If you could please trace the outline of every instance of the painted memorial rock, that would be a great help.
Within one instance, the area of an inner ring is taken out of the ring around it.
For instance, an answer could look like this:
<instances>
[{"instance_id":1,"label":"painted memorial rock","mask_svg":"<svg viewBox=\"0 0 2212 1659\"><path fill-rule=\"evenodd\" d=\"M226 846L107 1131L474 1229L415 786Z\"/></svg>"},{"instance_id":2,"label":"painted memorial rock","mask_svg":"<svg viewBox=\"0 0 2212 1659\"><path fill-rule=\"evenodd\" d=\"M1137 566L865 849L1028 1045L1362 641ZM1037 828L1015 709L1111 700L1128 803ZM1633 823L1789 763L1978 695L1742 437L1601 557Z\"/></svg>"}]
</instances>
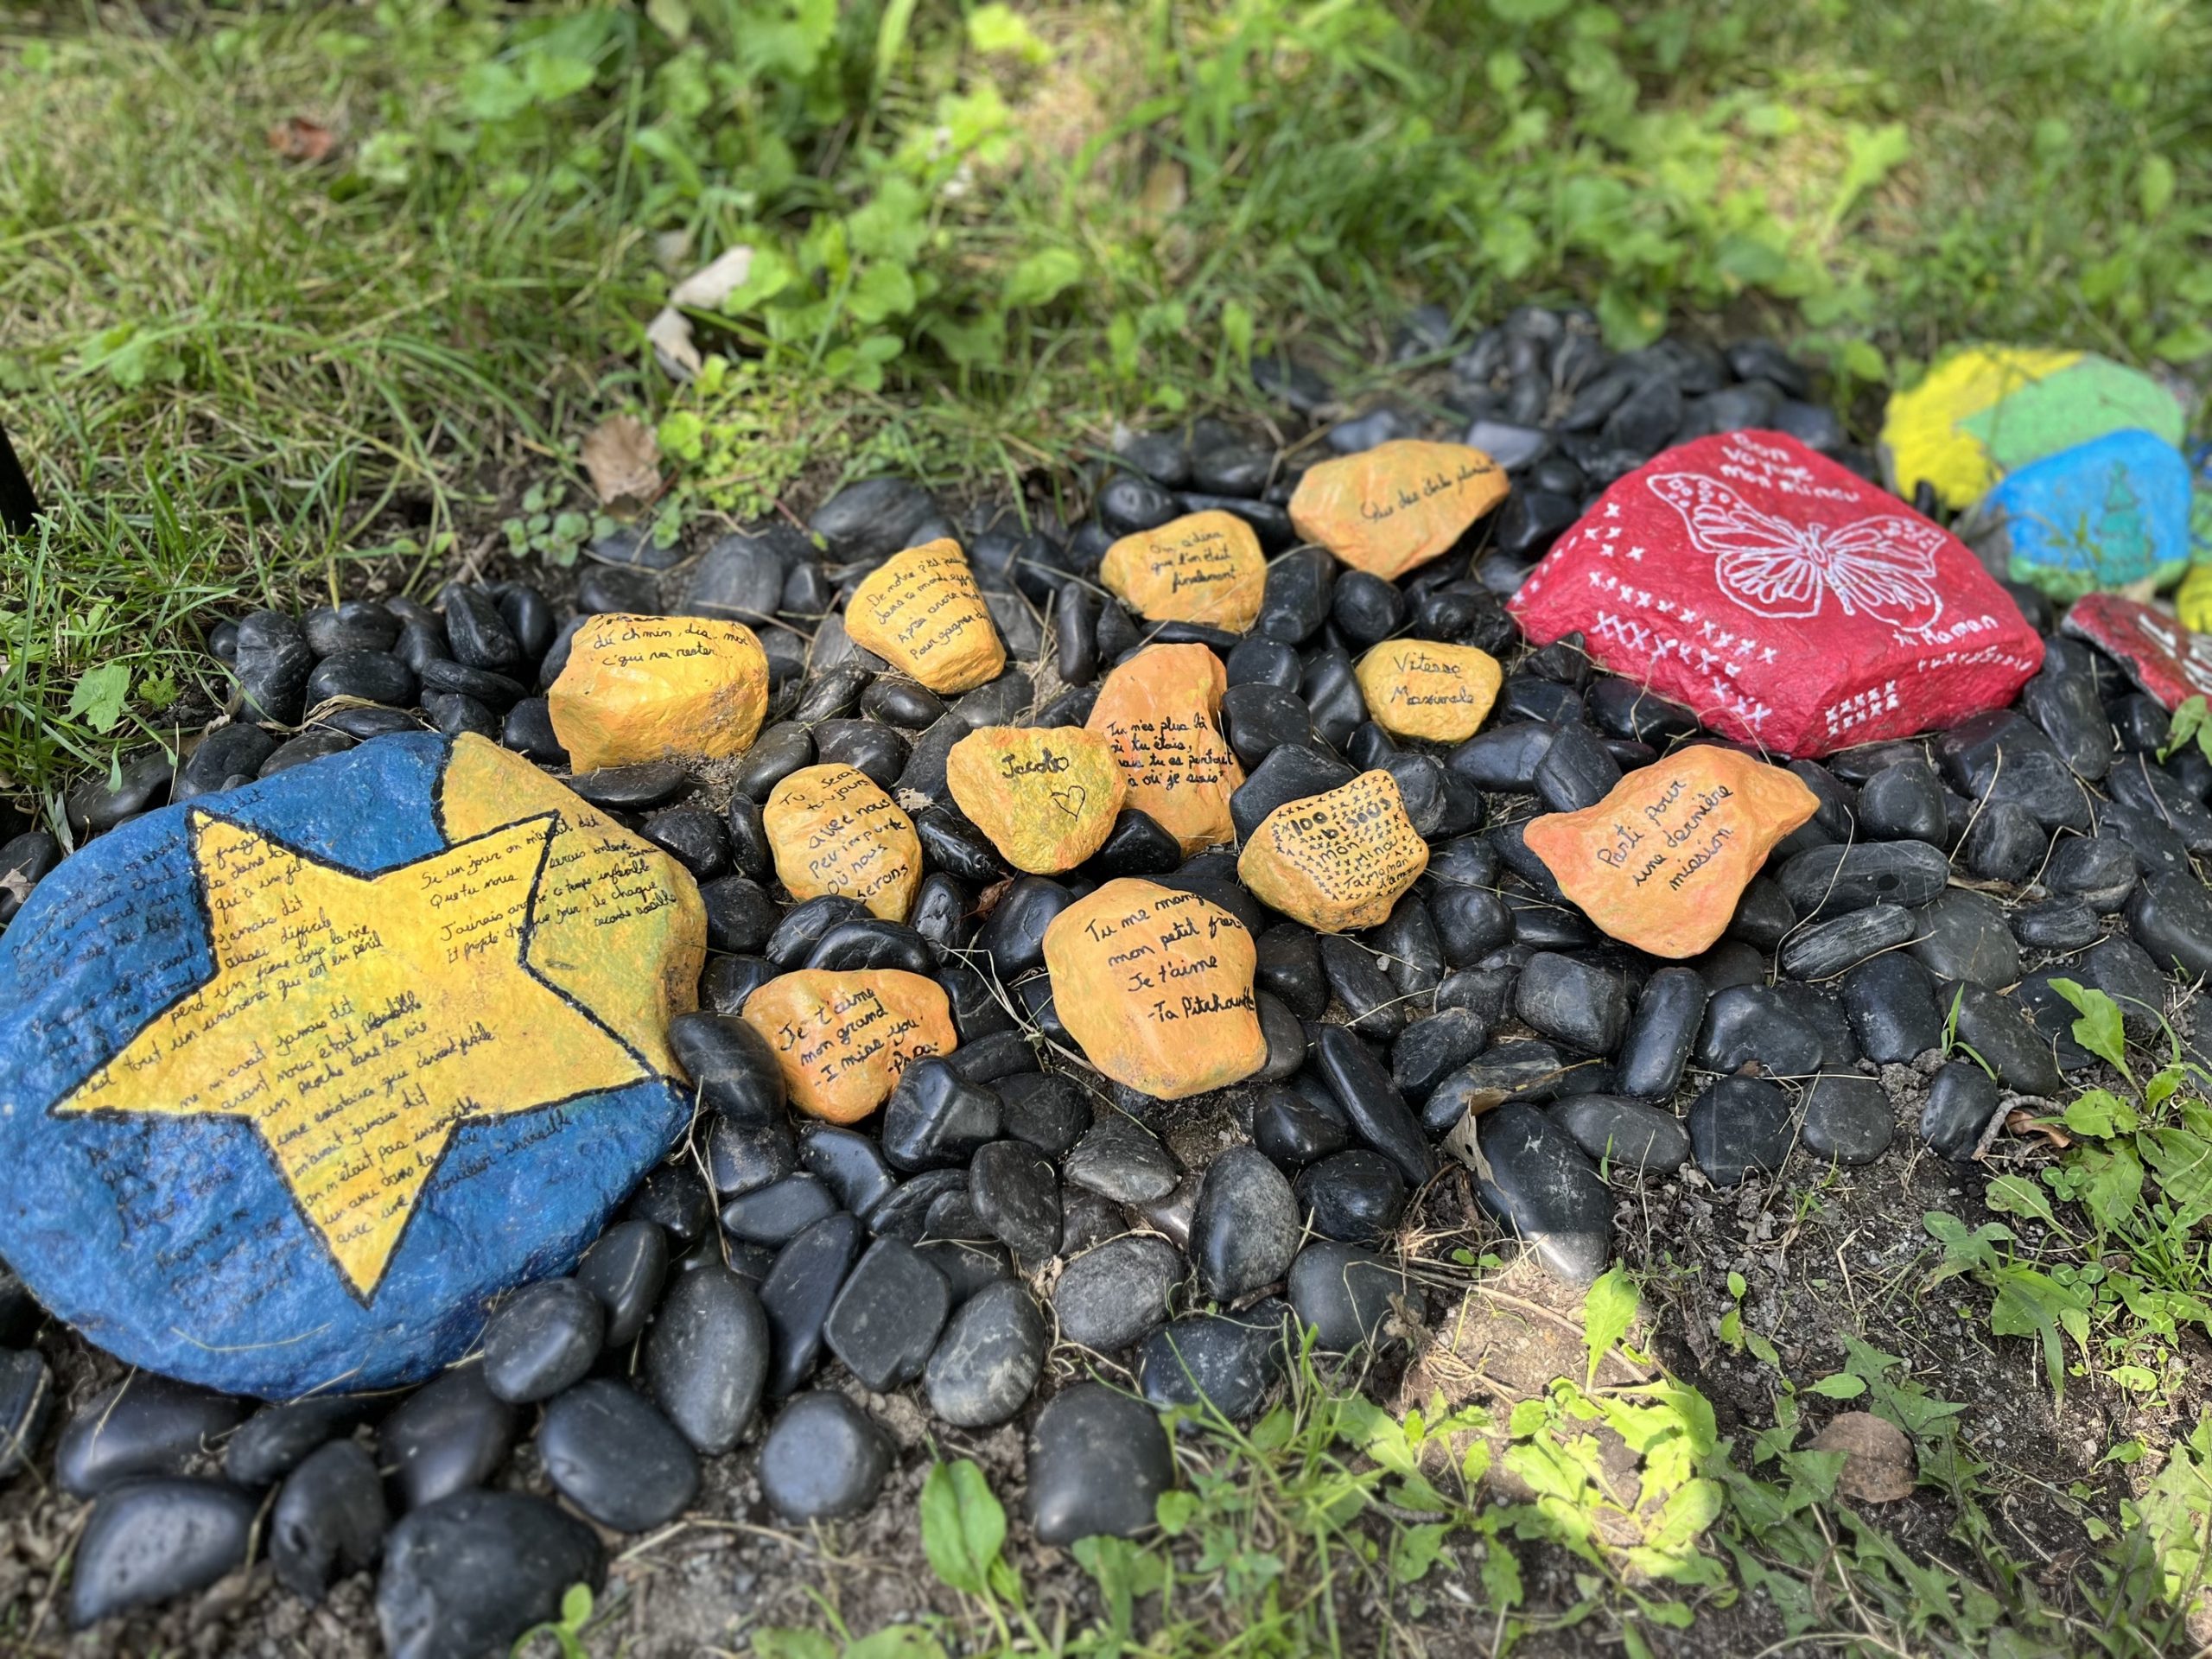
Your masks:
<instances>
[{"instance_id":1,"label":"painted memorial rock","mask_svg":"<svg viewBox=\"0 0 2212 1659\"><path fill-rule=\"evenodd\" d=\"M1225 511L1210 510L1178 518L1161 526L1121 537L1108 548L1100 564L1099 581L1146 619L1156 621L1182 620L1203 623L1239 633L1249 632L1260 612L1267 565L1255 531L1243 519Z\"/></svg>"},{"instance_id":2,"label":"painted memorial rock","mask_svg":"<svg viewBox=\"0 0 2212 1659\"><path fill-rule=\"evenodd\" d=\"M2042 663L2042 642L2011 599L1956 537L1840 466L1783 434L1761 431L1713 435L1669 450L1615 482L1529 575L1508 608L1539 645L1580 629L1599 664L1693 710L1713 731L1789 756L1807 756L1950 725L2007 703Z\"/></svg>"},{"instance_id":3,"label":"painted memorial rock","mask_svg":"<svg viewBox=\"0 0 2212 1659\"><path fill-rule=\"evenodd\" d=\"M1251 936L1230 912L1197 895L1134 878L1111 880L1057 916L1046 928L1043 946L1059 1017L1092 1065L1106 1077L1156 1099L1175 1100L1225 1086L1258 1071L1267 1058L1253 990L1256 954Z\"/></svg>"},{"instance_id":4,"label":"painted memorial rock","mask_svg":"<svg viewBox=\"0 0 2212 1659\"><path fill-rule=\"evenodd\" d=\"M1188 644L1147 646L1113 670L1104 680L1086 728L1109 740L1119 760L1128 789L1126 804L1147 813L1177 838L1185 856L1235 838L1228 798L1246 779L1219 726L1219 707L1228 683L1222 660L1205 645Z\"/></svg>"},{"instance_id":5,"label":"painted memorial rock","mask_svg":"<svg viewBox=\"0 0 2212 1659\"><path fill-rule=\"evenodd\" d=\"M929 977L899 969L814 970L791 972L770 980L746 998L741 1016L772 1046L794 1102L814 1116L843 1125L864 1118L884 1103L911 1060L952 1052L958 1045L946 992Z\"/></svg>"},{"instance_id":6,"label":"painted memorial rock","mask_svg":"<svg viewBox=\"0 0 2212 1659\"><path fill-rule=\"evenodd\" d=\"M855 642L935 692L964 692L995 678L1006 667L1006 652L962 549L948 537L898 553L858 583L847 603L846 628Z\"/></svg>"},{"instance_id":7,"label":"painted memorial rock","mask_svg":"<svg viewBox=\"0 0 2212 1659\"><path fill-rule=\"evenodd\" d=\"M2163 611L2118 595L2100 594L2085 596L2069 609L2062 626L2064 632L2094 645L2118 661L2140 688L2171 711L2191 696L2212 696L2212 636L2199 634Z\"/></svg>"},{"instance_id":8,"label":"painted memorial rock","mask_svg":"<svg viewBox=\"0 0 2212 1659\"><path fill-rule=\"evenodd\" d=\"M1262 821L1244 846L1237 864L1239 877L1255 895L1277 912L1323 932L1340 932L1379 925L1427 868L1429 850L1406 813L1398 785L1390 772L1374 769L1338 788L1277 807Z\"/></svg>"},{"instance_id":9,"label":"painted memorial rock","mask_svg":"<svg viewBox=\"0 0 2212 1659\"><path fill-rule=\"evenodd\" d=\"M2034 587L2063 603L2090 591L2161 588L2180 576L2190 560L2191 485L2189 466L2177 448L2149 432L2128 429L2037 460L2011 472L1986 494L1958 531L1994 574Z\"/></svg>"},{"instance_id":10,"label":"painted memorial rock","mask_svg":"<svg viewBox=\"0 0 2212 1659\"><path fill-rule=\"evenodd\" d=\"M13 1173L0 1200L0 1251L51 1312L127 1363L224 1390L271 1396L393 1385L429 1374L466 1351L498 1292L565 1268L691 1116L664 1046L668 1019L692 1007L704 948L704 908L686 872L518 758L477 737L390 736L197 804L151 812L100 838L42 881L0 942L0 1158Z\"/></svg>"},{"instance_id":11,"label":"painted memorial rock","mask_svg":"<svg viewBox=\"0 0 2212 1659\"><path fill-rule=\"evenodd\" d=\"M575 633L566 664L547 694L554 731L578 772L671 757L716 759L744 752L758 735L766 709L768 668L758 638L743 624L708 619L613 613L593 616Z\"/></svg>"},{"instance_id":12,"label":"painted memorial rock","mask_svg":"<svg viewBox=\"0 0 2212 1659\"><path fill-rule=\"evenodd\" d=\"M955 803L1014 868L1028 874L1052 874L1071 870L1096 853L1110 834L1128 789L1112 741L1084 728L987 727L974 731L954 746L947 757L946 775Z\"/></svg>"},{"instance_id":13,"label":"painted memorial rock","mask_svg":"<svg viewBox=\"0 0 2212 1659\"><path fill-rule=\"evenodd\" d=\"M1356 675L1370 715L1390 734L1441 742L1459 742L1474 734L1490 712L1503 681L1503 667L1487 652L1475 647L1407 639L1385 641L1371 649L1357 662Z\"/></svg>"},{"instance_id":14,"label":"painted memorial rock","mask_svg":"<svg viewBox=\"0 0 2212 1659\"><path fill-rule=\"evenodd\" d=\"M823 764L799 769L774 785L762 810L778 877L797 900L836 893L857 900L880 919L905 922L923 871L919 841L911 818L868 776L849 765Z\"/></svg>"},{"instance_id":15,"label":"painted memorial rock","mask_svg":"<svg viewBox=\"0 0 2212 1659\"><path fill-rule=\"evenodd\" d=\"M1294 524L1300 535L1323 546L1347 565L1390 580L1447 550L1470 526L1505 498L1509 488L1506 474L1486 454L1465 445L1398 439L1348 456L1319 462L1304 474L1288 506Z\"/></svg>"},{"instance_id":16,"label":"painted memorial rock","mask_svg":"<svg viewBox=\"0 0 2212 1659\"><path fill-rule=\"evenodd\" d=\"M1678 959L1696 956L1718 942L1733 917L1741 893L1779 841L1812 817L1819 800L1795 774L1732 749L1700 743L1681 749L1656 764L1628 773L1600 802L1576 812L1541 816L1527 823L1523 838L1573 902L1605 932L1651 955Z\"/></svg>"},{"instance_id":17,"label":"painted memorial rock","mask_svg":"<svg viewBox=\"0 0 2212 1659\"><path fill-rule=\"evenodd\" d=\"M2174 447L2183 437L2184 416L2175 397L2149 375L2084 352L1971 346L1949 353L1937 362L1915 389L1892 396L1885 414L1880 447L1885 468L1898 493L1910 499L1923 480L1933 486L1942 505L1956 512L1970 507L2007 473L2066 449L2126 429L2141 429Z\"/></svg>"},{"instance_id":18,"label":"painted memorial rock","mask_svg":"<svg viewBox=\"0 0 2212 1659\"><path fill-rule=\"evenodd\" d=\"M2212 628L2212 563L2200 563L2190 567L2175 594L2176 607L2184 626L2195 632Z\"/></svg>"}]
</instances>

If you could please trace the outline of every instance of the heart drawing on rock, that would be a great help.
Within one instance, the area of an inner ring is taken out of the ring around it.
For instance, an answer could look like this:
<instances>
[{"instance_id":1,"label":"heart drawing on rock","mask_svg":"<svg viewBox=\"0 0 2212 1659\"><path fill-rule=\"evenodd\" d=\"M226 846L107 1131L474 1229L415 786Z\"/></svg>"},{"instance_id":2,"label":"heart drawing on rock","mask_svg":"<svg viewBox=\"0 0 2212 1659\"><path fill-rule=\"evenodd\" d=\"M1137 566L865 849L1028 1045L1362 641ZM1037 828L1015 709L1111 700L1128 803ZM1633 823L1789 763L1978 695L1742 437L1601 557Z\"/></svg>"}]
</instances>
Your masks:
<instances>
[{"instance_id":1,"label":"heart drawing on rock","mask_svg":"<svg viewBox=\"0 0 2212 1659\"><path fill-rule=\"evenodd\" d=\"M1071 818L1079 818L1087 798L1087 786L1080 785L1074 785L1064 789L1054 790L1052 793L1052 802Z\"/></svg>"}]
</instances>

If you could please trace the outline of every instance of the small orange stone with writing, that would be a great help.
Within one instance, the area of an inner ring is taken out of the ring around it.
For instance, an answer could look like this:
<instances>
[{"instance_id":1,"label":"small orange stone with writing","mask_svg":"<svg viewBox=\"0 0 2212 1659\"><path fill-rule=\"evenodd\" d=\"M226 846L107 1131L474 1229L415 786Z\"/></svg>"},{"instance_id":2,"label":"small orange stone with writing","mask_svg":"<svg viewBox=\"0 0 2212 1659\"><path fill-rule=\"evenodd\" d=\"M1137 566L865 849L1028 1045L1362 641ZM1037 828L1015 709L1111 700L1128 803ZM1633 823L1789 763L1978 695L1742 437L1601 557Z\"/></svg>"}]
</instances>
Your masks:
<instances>
[{"instance_id":1,"label":"small orange stone with writing","mask_svg":"<svg viewBox=\"0 0 2212 1659\"><path fill-rule=\"evenodd\" d=\"M848 765L823 764L800 769L776 785L763 809L763 821L779 877L797 900L836 893L855 899L880 919L905 922L923 871L919 840L910 817L869 777Z\"/></svg>"},{"instance_id":2,"label":"small orange stone with writing","mask_svg":"<svg viewBox=\"0 0 2212 1659\"><path fill-rule=\"evenodd\" d=\"M1006 652L963 550L950 538L940 538L896 554L858 583L847 604L846 627L852 640L937 693L954 693L969 690L996 677L1006 667Z\"/></svg>"},{"instance_id":3,"label":"small orange stone with writing","mask_svg":"<svg viewBox=\"0 0 2212 1659\"><path fill-rule=\"evenodd\" d=\"M1255 531L1244 520L1225 511L1209 510L1178 518L1163 525L1123 537L1109 545L1100 565L1100 582L1148 620L1198 621L1240 633L1249 631L1259 614L1266 576L1266 562Z\"/></svg>"},{"instance_id":4,"label":"small orange stone with writing","mask_svg":"<svg viewBox=\"0 0 2212 1659\"><path fill-rule=\"evenodd\" d=\"M1051 874L1074 868L1097 851L1110 834L1128 789L1112 746L1106 738L1081 728L987 727L975 731L954 745L946 760L946 776L956 804L1014 868L1029 874Z\"/></svg>"},{"instance_id":5,"label":"small orange stone with writing","mask_svg":"<svg viewBox=\"0 0 2212 1659\"><path fill-rule=\"evenodd\" d=\"M768 671L765 653L753 632L741 623L710 619L612 613L592 616L575 633L565 665L547 694L551 725L577 772L666 758L721 758L745 751L758 734L766 709Z\"/></svg>"},{"instance_id":6,"label":"small orange stone with writing","mask_svg":"<svg viewBox=\"0 0 2212 1659\"><path fill-rule=\"evenodd\" d=\"M1108 674L1086 727L1112 741L1128 785L1127 805L1146 812L1177 838L1185 855L1235 839L1228 798L1246 778L1219 727L1219 709L1227 683L1223 661L1205 645L1188 644L1147 646Z\"/></svg>"},{"instance_id":7,"label":"small orange stone with writing","mask_svg":"<svg viewBox=\"0 0 2212 1659\"><path fill-rule=\"evenodd\" d=\"M1289 505L1294 525L1301 536L1326 548L1346 564L1389 580L1443 553L1474 523L1509 493L1506 475L1486 454L1465 445L1400 439L1363 452L1319 463L1304 474Z\"/></svg>"},{"instance_id":8,"label":"small orange stone with writing","mask_svg":"<svg viewBox=\"0 0 2212 1659\"><path fill-rule=\"evenodd\" d=\"M946 992L929 977L898 969L817 970L779 975L754 990L742 1006L741 1015L773 1048L792 1097L805 1112L834 1123L850 1123L865 1117L885 1102L912 1059L952 1052L958 1045Z\"/></svg>"},{"instance_id":9,"label":"small orange stone with writing","mask_svg":"<svg viewBox=\"0 0 2212 1659\"><path fill-rule=\"evenodd\" d=\"M1244 885L1272 909L1325 933L1378 926L1427 867L1429 850L1406 813L1398 784L1391 773L1377 768L1334 790L1286 804L1269 813L1246 842L1236 868Z\"/></svg>"}]
</instances>

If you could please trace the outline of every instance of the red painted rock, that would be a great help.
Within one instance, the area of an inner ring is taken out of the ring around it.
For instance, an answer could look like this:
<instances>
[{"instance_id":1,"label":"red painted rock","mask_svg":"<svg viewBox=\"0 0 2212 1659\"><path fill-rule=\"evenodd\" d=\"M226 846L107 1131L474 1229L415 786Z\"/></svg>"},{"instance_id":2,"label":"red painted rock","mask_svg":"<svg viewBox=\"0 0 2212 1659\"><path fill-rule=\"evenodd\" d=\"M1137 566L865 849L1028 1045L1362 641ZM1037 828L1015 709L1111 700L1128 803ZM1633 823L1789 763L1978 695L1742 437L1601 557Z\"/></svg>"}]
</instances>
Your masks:
<instances>
[{"instance_id":1,"label":"red painted rock","mask_svg":"<svg viewBox=\"0 0 2212 1659\"><path fill-rule=\"evenodd\" d=\"M2170 614L2113 594L2094 594L2074 603L2062 626L2062 632L2094 645L2120 663L2138 685L2171 710L2192 696L2212 696L2212 635L2196 633Z\"/></svg>"},{"instance_id":2,"label":"red painted rock","mask_svg":"<svg viewBox=\"0 0 2212 1659\"><path fill-rule=\"evenodd\" d=\"M1888 494L1783 434L1738 431L1674 448L1617 481L1534 570L1510 606L1524 631L1540 645L1580 629L1599 664L1694 710L1710 728L1786 755L1804 756L1943 727L2006 704L2042 663L2042 641L1964 543Z\"/></svg>"}]
</instances>

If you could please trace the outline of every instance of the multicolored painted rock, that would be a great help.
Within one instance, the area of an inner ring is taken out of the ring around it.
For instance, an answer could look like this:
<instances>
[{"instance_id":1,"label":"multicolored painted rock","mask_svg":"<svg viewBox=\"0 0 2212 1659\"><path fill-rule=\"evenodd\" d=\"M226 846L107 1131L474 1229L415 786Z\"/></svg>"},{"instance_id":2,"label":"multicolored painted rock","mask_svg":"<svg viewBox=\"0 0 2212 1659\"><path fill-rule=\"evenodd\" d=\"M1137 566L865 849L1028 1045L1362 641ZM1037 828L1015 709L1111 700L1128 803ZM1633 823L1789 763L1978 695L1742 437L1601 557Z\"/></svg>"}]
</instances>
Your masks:
<instances>
[{"instance_id":1,"label":"multicolored painted rock","mask_svg":"<svg viewBox=\"0 0 2212 1659\"><path fill-rule=\"evenodd\" d=\"M1474 734L1489 714L1502 684L1503 667L1490 654L1476 647L1408 639L1385 641L1362 656L1355 671L1369 715L1392 735L1442 742L1459 742Z\"/></svg>"},{"instance_id":2,"label":"multicolored painted rock","mask_svg":"<svg viewBox=\"0 0 2212 1659\"><path fill-rule=\"evenodd\" d=\"M42 881L0 941L0 1156L12 1174L0 1199L0 1250L49 1310L126 1363L220 1389L273 1397L394 1385L429 1374L465 1352L503 1289L563 1270L687 1125L692 1110L664 1046L668 1019L692 1007L704 948L704 910L689 874L521 760L477 737L389 736L199 804L156 810L99 838Z\"/></svg>"},{"instance_id":3,"label":"multicolored painted rock","mask_svg":"<svg viewBox=\"0 0 2212 1659\"><path fill-rule=\"evenodd\" d=\"M1248 840L1238 860L1238 876L1255 895L1277 912L1324 932L1339 932L1379 925L1427 868L1429 850L1405 810L1400 788L1391 773L1375 769L1336 789L1285 804L1270 812Z\"/></svg>"},{"instance_id":4,"label":"multicolored painted rock","mask_svg":"<svg viewBox=\"0 0 2212 1659\"><path fill-rule=\"evenodd\" d=\"M969 690L995 678L1005 669L1007 653L962 549L948 537L897 553L859 583L849 599L844 618L852 640L934 691L947 694Z\"/></svg>"},{"instance_id":5,"label":"multicolored painted rock","mask_svg":"<svg viewBox=\"0 0 2212 1659\"><path fill-rule=\"evenodd\" d=\"M2176 594L2176 607L2184 624L2195 632L2212 628L2212 443L2199 442L2191 446L2188 456L2192 475L2192 497L2190 516L2191 565Z\"/></svg>"},{"instance_id":6,"label":"multicolored painted rock","mask_svg":"<svg viewBox=\"0 0 2212 1659\"><path fill-rule=\"evenodd\" d=\"M1465 445L1399 439L1354 454L1318 463L1303 475L1288 506L1293 524L1301 536L1323 546L1347 565L1390 580L1447 550L1478 519L1505 498L1509 488L1506 474L1486 454Z\"/></svg>"},{"instance_id":7,"label":"multicolored painted rock","mask_svg":"<svg viewBox=\"0 0 2212 1659\"><path fill-rule=\"evenodd\" d=\"M1900 495L1910 499L1923 480L1933 486L1942 505L1957 512L1969 508L2005 474L2030 463L2119 430L2140 428L2174 447L2183 435L2183 413L2171 393L2146 374L2103 358L2075 351L1975 346L1955 351L1942 358L1916 387L1891 397L1880 438L1885 473Z\"/></svg>"},{"instance_id":8,"label":"multicolored painted rock","mask_svg":"<svg viewBox=\"0 0 2212 1659\"><path fill-rule=\"evenodd\" d=\"M917 1058L951 1052L958 1045L947 994L934 980L898 969L836 971L815 969L784 974L759 987L745 1001L740 1015L773 1047L792 1098L805 1112L826 1121L846 1125L868 1116L888 1098L906 1065Z\"/></svg>"},{"instance_id":9,"label":"multicolored painted rock","mask_svg":"<svg viewBox=\"0 0 2212 1659\"><path fill-rule=\"evenodd\" d=\"M575 633L563 669L547 693L553 728L577 772L669 758L719 759L747 750L759 733L766 709L768 673L766 654L753 631L741 623L702 618L612 614L593 616Z\"/></svg>"},{"instance_id":10,"label":"multicolored painted rock","mask_svg":"<svg viewBox=\"0 0 2212 1659\"><path fill-rule=\"evenodd\" d=\"M1251 936L1230 912L1197 895L1125 877L1109 882L1057 916L1045 931L1044 950L1059 1017L1092 1065L1108 1077L1155 1098L1173 1101L1225 1086L1256 1072L1267 1059L1253 985L1256 953Z\"/></svg>"},{"instance_id":11,"label":"multicolored painted rock","mask_svg":"<svg viewBox=\"0 0 2212 1659\"><path fill-rule=\"evenodd\" d=\"M1733 916L1742 893L1778 842L1812 817L1819 800L1796 775L1731 749L1699 743L1626 775L1600 802L1576 812L1541 816L1527 823L1523 838L1575 904L1605 932L1651 955L1678 959L1698 955L1719 941Z\"/></svg>"},{"instance_id":12,"label":"multicolored painted rock","mask_svg":"<svg viewBox=\"0 0 2212 1659\"><path fill-rule=\"evenodd\" d=\"M1993 572L2067 602L2088 592L2154 588L2179 577L2190 559L2190 475L2187 463L2173 446L2147 431L2131 429L2111 434L2020 467L1996 484L1958 530Z\"/></svg>"},{"instance_id":13,"label":"multicolored painted rock","mask_svg":"<svg viewBox=\"0 0 2212 1659\"><path fill-rule=\"evenodd\" d=\"M1029 874L1051 874L1072 869L1096 853L1110 834L1128 789L1112 741L1084 728L988 727L974 731L954 746L947 757L946 775L956 804L1014 868Z\"/></svg>"},{"instance_id":14,"label":"multicolored painted rock","mask_svg":"<svg viewBox=\"0 0 2212 1659\"><path fill-rule=\"evenodd\" d=\"M1239 633L1248 632L1260 613L1267 563L1255 532L1244 520L1225 511L1211 510L1183 516L1159 527L1123 537L1109 545L1100 563L1099 582L1144 618L1157 621L1182 620L1203 623Z\"/></svg>"},{"instance_id":15,"label":"multicolored painted rock","mask_svg":"<svg viewBox=\"0 0 2212 1659\"><path fill-rule=\"evenodd\" d=\"M1109 673L1086 727L1112 742L1128 787L1126 804L1144 811L1177 837L1185 855L1235 839L1228 798L1246 779L1218 724L1221 700L1228 686L1223 662L1209 647L1192 644L1147 646Z\"/></svg>"},{"instance_id":16,"label":"multicolored painted rock","mask_svg":"<svg viewBox=\"0 0 2212 1659\"><path fill-rule=\"evenodd\" d=\"M2175 594L2176 607L2183 625L2193 632L2201 632L2212 627L2212 564L2201 563L2192 567L2184 576Z\"/></svg>"},{"instance_id":17,"label":"multicolored painted rock","mask_svg":"<svg viewBox=\"0 0 2212 1659\"><path fill-rule=\"evenodd\" d=\"M905 922L923 872L919 839L910 817L868 776L850 766L826 764L801 768L775 785L762 810L778 877L797 900L835 893L855 899L882 920Z\"/></svg>"},{"instance_id":18,"label":"multicolored painted rock","mask_svg":"<svg viewBox=\"0 0 2212 1659\"><path fill-rule=\"evenodd\" d=\"M2172 616L2144 604L2113 594L2088 594L2069 609L2061 631L2094 645L2118 661L2140 688L2171 711L2191 696L2212 696L2212 635L2197 633Z\"/></svg>"},{"instance_id":19,"label":"multicolored painted rock","mask_svg":"<svg viewBox=\"0 0 2212 1659\"><path fill-rule=\"evenodd\" d=\"M2042 663L2042 642L2010 598L1955 537L1788 435L1760 431L1718 435L1671 449L1615 482L1534 570L1509 606L1525 632L1541 645L1579 629L1600 664L1692 709L1709 728L1786 755L1806 756L1950 725L2008 702Z\"/></svg>"}]
</instances>

